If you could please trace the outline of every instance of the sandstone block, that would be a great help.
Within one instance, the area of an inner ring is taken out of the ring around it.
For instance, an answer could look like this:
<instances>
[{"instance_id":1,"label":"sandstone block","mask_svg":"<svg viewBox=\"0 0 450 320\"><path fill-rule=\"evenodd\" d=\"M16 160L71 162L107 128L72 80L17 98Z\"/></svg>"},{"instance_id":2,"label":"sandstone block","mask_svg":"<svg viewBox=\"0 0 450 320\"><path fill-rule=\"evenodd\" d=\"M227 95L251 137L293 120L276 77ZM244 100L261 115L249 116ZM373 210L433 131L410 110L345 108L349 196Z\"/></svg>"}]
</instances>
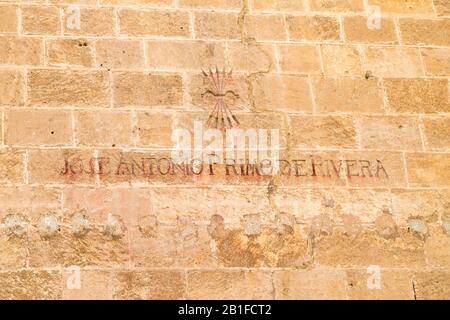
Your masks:
<instances>
[{"instance_id":1,"label":"sandstone block","mask_svg":"<svg viewBox=\"0 0 450 320\"><path fill-rule=\"evenodd\" d=\"M410 186L421 187L448 187L450 183L450 154L416 153L407 153L406 158Z\"/></svg>"},{"instance_id":2,"label":"sandstone block","mask_svg":"<svg viewBox=\"0 0 450 320\"><path fill-rule=\"evenodd\" d=\"M72 138L71 117L69 112L65 111L29 110L15 110L6 113L6 129L5 140L8 145L41 145L68 145L72 143Z\"/></svg>"}]
</instances>

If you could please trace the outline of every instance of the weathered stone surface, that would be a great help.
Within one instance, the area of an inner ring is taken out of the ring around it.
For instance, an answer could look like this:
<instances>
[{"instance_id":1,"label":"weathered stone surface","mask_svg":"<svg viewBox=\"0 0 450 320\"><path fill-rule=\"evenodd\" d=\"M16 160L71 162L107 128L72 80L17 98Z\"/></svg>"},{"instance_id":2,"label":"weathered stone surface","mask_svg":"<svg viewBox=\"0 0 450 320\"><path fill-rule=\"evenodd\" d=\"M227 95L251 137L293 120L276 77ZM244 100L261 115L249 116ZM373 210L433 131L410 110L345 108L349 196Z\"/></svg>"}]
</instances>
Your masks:
<instances>
[{"instance_id":1,"label":"weathered stone surface","mask_svg":"<svg viewBox=\"0 0 450 320\"><path fill-rule=\"evenodd\" d=\"M384 84L386 89L389 106L393 111L400 113L428 113L447 112L450 110L450 106L447 80L433 79L385 79Z\"/></svg>"},{"instance_id":2,"label":"weathered stone surface","mask_svg":"<svg viewBox=\"0 0 450 320\"><path fill-rule=\"evenodd\" d=\"M275 68L274 49L272 45L252 42L245 43L239 42L230 42L228 48L228 50L231 63L230 67L237 71L260 72L267 72L272 70Z\"/></svg>"},{"instance_id":3,"label":"weathered stone surface","mask_svg":"<svg viewBox=\"0 0 450 320\"><path fill-rule=\"evenodd\" d=\"M71 120L70 114L67 111L27 110L25 111L11 111L6 113L5 142L9 145L19 145L23 146L30 145L68 145L72 143Z\"/></svg>"},{"instance_id":4,"label":"weathered stone surface","mask_svg":"<svg viewBox=\"0 0 450 320\"><path fill-rule=\"evenodd\" d=\"M328 0L318 0L310 2L310 9L313 11L339 12L362 12L364 8L362 3L358 0L344 0L340 1Z\"/></svg>"},{"instance_id":5,"label":"weathered stone surface","mask_svg":"<svg viewBox=\"0 0 450 320\"><path fill-rule=\"evenodd\" d=\"M324 235L315 240L315 262L320 265L324 266L343 267L366 267L370 265L377 265L381 267L425 267L425 259L424 242L402 228L396 237L388 239L384 238L375 231L365 231L356 235L346 235L342 230L336 230L330 235Z\"/></svg>"},{"instance_id":6,"label":"weathered stone surface","mask_svg":"<svg viewBox=\"0 0 450 320\"><path fill-rule=\"evenodd\" d=\"M152 207L160 222L170 222L174 223L179 215L189 215L194 221L203 222L209 222L211 217L216 214L220 214L223 218L225 223L230 224L239 224L244 212L248 214L254 214L265 213L262 218L264 223L268 223L272 217L269 216L270 208L269 200L267 197L267 190L264 188L253 188L249 187L235 188L218 187L206 188L192 188L188 187L172 188L161 188L152 188L151 195ZM177 202L170 201L175 195L177 199ZM220 199L219 203L213 199Z\"/></svg>"},{"instance_id":7,"label":"weathered stone surface","mask_svg":"<svg viewBox=\"0 0 450 320\"><path fill-rule=\"evenodd\" d=\"M43 43L40 38L31 37L27 37L5 36L1 35L0 38L0 46L5 49L0 51L0 63L4 64L27 65L39 65L43 63L44 59L43 55L44 53L44 48Z\"/></svg>"},{"instance_id":8,"label":"weathered stone surface","mask_svg":"<svg viewBox=\"0 0 450 320\"><path fill-rule=\"evenodd\" d=\"M286 40L287 36L285 26L285 21L283 16L276 16L254 15L247 15L244 20L244 24L247 37L254 39L258 41L265 40L265 41L272 40Z\"/></svg>"},{"instance_id":9,"label":"weathered stone surface","mask_svg":"<svg viewBox=\"0 0 450 320\"><path fill-rule=\"evenodd\" d=\"M1 188L0 197L0 221L11 212L10 211L24 214L33 219L49 211L56 211L60 206L60 192L57 188L38 186L40 187L20 186L11 186L7 187L5 186Z\"/></svg>"},{"instance_id":10,"label":"weathered stone surface","mask_svg":"<svg viewBox=\"0 0 450 320\"><path fill-rule=\"evenodd\" d=\"M17 24L18 26L17 19L17 7L13 5L6 4L0 6L0 32L3 33L17 33Z\"/></svg>"},{"instance_id":11,"label":"weathered stone surface","mask_svg":"<svg viewBox=\"0 0 450 320\"><path fill-rule=\"evenodd\" d=\"M350 216L359 217L360 221L365 224L374 223L378 216L385 210L390 208L391 202L391 196L387 191L380 189L363 190L361 189L340 189L336 188L328 189L302 189L301 193L293 189L283 188L279 188L273 196L273 203L279 212L292 213L298 221L310 225L319 215L332 213L330 217L336 224L343 224L345 217Z\"/></svg>"},{"instance_id":12,"label":"weathered stone surface","mask_svg":"<svg viewBox=\"0 0 450 320\"><path fill-rule=\"evenodd\" d=\"M135 40L97 40L95 44L97 60L97 66L108 69L120 69L125 68L136 69L144 67L144 52L142 42Z\"/></svg>"},{"instance_id":13,"label":"weathered stone surface","mask_svg":"<svg viewBox=\"0 0 450 320\"><path fill-rule=\"evenodd\" d=\"M47 41L46 45L47 49L49 64L52 65L68 65L81 66L88 67L93 66L94 61L93 52L93 43L84 39L56 39Z\"/></svg>"},{"instance_id":14,"label":"weathered stone surface","mask_svg":"<svg viewBox=\"0 0 450 320\"><path fill-rule=\"evenodd\" d=\"M374 0L369 3L373 5L379 6L382 12L393 13L400 13L404 14L413 13L429 13L429 14L433 13L433 7L432 0L410 0L406 1L386 0Z\"/></svg>"},{"instance_id":15,"label":"weathered stone surface","mask_svg":"<svg viewBox=\"0 0 450 320\"><path fill-rule=\"evenodd\" d=\"M20 151L12 150L0 150L0 181L3 182L20 183L24 181L24 153Z\"/></svg>"},{"instance_id":16,"label":"weathered stone surface","mask_svg":"<svg viewBox=\"0 0 450 320\"><path fill-rule=\"evenodd\" d=\"M449 299L450 295L450 284L448 280L450 274L446 271L433 271L429 272L423 271L415 274L414 279L416 295L417 299L424 300L432 300L441 299L445 300Z\"/></svg>"},{"instance_id":17,"label":"weathered stone surface","mask_svg":"<svg viewBox=\"0 0 450 320\"><path fill-rule=\"evenodd\" d=\"M68 268L63 270L63 282L62 299L69 300L104 300L111 299L110 288L110 280L112 277L112 273L105 271L96 271L80 269L80 284L79 288L72 285L74 274L74 270Z\"/></svg>"},{"instance_id":18,"label":"weathered stone surface","mask_svg":"<svg viewBox=\"0 0 450 320\"><path fill-rule=\"evenodd\" d=\"M447 211L450 204L450 200L448 198L449 192L444 190L440 191L436 190L408 190L394 189L392 192L392 200L393 214L396 216L399 223L406 225L407 220L410 218L415 218L419 217L427 221L436 223L441 216Z\"/></svg>"},{"instance_id":19,"label":"weathered stone surface","mask_svg":"<svg viewBox=\"0 0 450 320\"><path fill-rule=\"evenodd\" d=\"M59 11L57 7L49 6L25 6L21 8L22 14L22 26L24 34L45 34L54 35L60 33Z\"/></svg>"},{"instance_id":20,"label":"weathered stone surface","mask_svg":"<svg viewBox=\"0 0 450 320\"><path fill-rule=\"evenodd\" d=\"M346 38L349 42L362 43L377 43L394 44L399 42L396 35L394 23L392 19L381 19L380 24L380 29L368 27L368 18L361 16L354 16L352 17L345 17L343 25Z\"/></svg>"},{"instance_id":21,"label":"weathered stone surface","mask_svg":"<svg viewBox=\"0 0 450 320\"><path fill-rule=\"evenodd\" d=\"M171 136L173 125L173 118L171 114L160 114L150 113L145 112L145 113L138 113L137 129L139 138L139 145L144 146L159 147L168 148L172 146Z\"/></svg>"},{"instance_id":22,"label":"weathered stone surface","mask_svg":"<svg viewBox=\"0 0 450 320\"><path fill-rule=\"evenodd\" d=\"M256 79L252 86L255 105L258 110L282 111L308 113L312 113L312 102L310 89L307 77L290 75L288 76L276 76L268 75Z\"/></svg>"},{"instance_id":23,"label":"weathered stone surface","mask_svg":"<svg viewBox=\"0 0 450 320\"><path fill-rule=\"evenodd\" d=\"M62 267L77 266L81 267L88 266L106 267L119 266L127 266L129 256L128 237L112 238L104 232L104 226L98 226L92 225L91 229L85 234L81 235L74 233L74 226L62 225L58 233L54 236L48 239L42 239L40 235L36 232L31 232L30 238L28 243L29 255L29 263L31 267Z\"/></svg>"},{"instance_id":24,"label":"weathered stone surface","mask_svg":"<svg viewBox=\"0 0 450 320\"><path fill-rule=\"evenodd\" d=\"M355 146L355 130L353 122L350 117L338 116L325 116L315 117L297 116L292 118L292 124L291 124L295 131L293 137L295 146L299 148L338 147L350 147Z\"/></svg>"},{"instance_id":25,"label":"weathered stone surface","mask_svg":"<svg viewBox=\"0 0 450 320\"><path fill-rule=\"evenodd\" d=\"M44 105L54 107L64 105L89 106L93 105L102 107L108 105L108 78L106 72L96 71L70 71L43 69L28 70L28 99L30 104L35 105Z\"/></svg>"},{"instance_id":26,"label":"weathered stone surface","mask_svg":"<svg viewBox=\"0 0 450 320\"><path fill-rule=\"evenodd\" d=\"M305 6L302 1L292 0L251 0L252 6L255 10L270 11L305 11Z\"/></svg>"},{"instance_id":27,"label":"weathered stone surface","mask_svg":"<svg viewBox=\"0 0 450 320\"><path fill-rule=\"evenodd\" d=\"M238 24L238 15L234 13L226 14L221 14L206 12L199 12L195 14L195 22L194 27L195 33L197 38L204 39L240 39L241 33Z\"/></svg>"},{"instance_id":28,"label":"weathered stone surface","mask_svg":"<svg viewBox=\"0 0 450 320\"><path fill-rule=\"evenodd\" d=\"M404 164L401 153L395 152L363 151L365 152L344 152L343 155L344 159L348 159L345 164L348 183L351 186L366 187L364 186L379 187L385 186L398 187L406 187L406 181ZM364 159L359 161L359 167L357 162L351 161L354 159Z\"/></svg>"},{"instance_id":29,"label":"weathered stone surface","mask_svg":"<svg viewBox=\"0 0 450 320\"><path fill-rule=\"evenodd\" d=\"M316 100L316 110L321 113L345 112L362 113L383 113L383 103L381 90L377 80L373 79L368 80L344 78L337 79L331 78L315 78L313 82Z\"/></svg>"},{"instance_id":30,"label":"weathered stone surface","mask_svg":"<svg viewBox=\"0 0 450 320\"><path fill-rule=\"evenodd\" d=\"M172 42L164 41L151 41L147 43L148 50L148 57L147 57L149 66L153 68L172 69L208 70L210 68L220 67L221 71L225 67L224 62L224 47L222 44L215 42L205 42L201 41L185 42L176 41Z\"/></svg>"},{"instance_id":31,"label":"weathered stone surface","mask_svg":"<svg viewBox=\"0 0 450 320\"><path fill-rule=\"evenodd\" d=\"M23 105L24 101L24 78L22 73L15 70L11 70L5 69L0 71L0 104L5 105Z\"/></svg>"},{"instance_id":32,"label":"weathered stone surface","mask_svg":"<svg viewBox=\"0 0 450 320\"><path fill-rule=\"evenodd\" d=\"M358 119L358 123L360 131L361 141L362 147L366 149L405 150L414 150L421 149L422 144L420 136L418 122L415 118L401 117L372 116L370 117L362 117Z\"/></svg>"},{"instance_id":33,"label":"weathered stone surface","mask_svg":"<svg viewBox=\"0 0 450 320\"><path fill-rule=\"evenodd\" d=\"M273 299L273 294L271 274L264 271L194 271L187 274L187 298L190 299Z\"/></svg>"},{"instance_id":34,"label":"weathered stone surface","mask_svg":"<svg viewBox=\"0 0 450 320\"><path fill-rule=\"evenodd\" d=\"M176 233L176 226L172 225L158 225L154 231L149 234L143 233L137 228L132 228L130 231L132 239L131 244L131 260L136 267L163 267L178 266L177 247L177 240L174 236Z\"/></svg>"},{"instance_id":35,"label":"weathered stone surface","mask_svg":"<svg viewBox=\"0 0 450 320\"><path fill-rule=\"evenodd\" d=\"M404 77L409 78L422 76L422 72L420 56L418 49L410 47L406 48L394 47L370 47L365 50L365 73L368 74L379 77Z\"/></svg>"},{"instance_id":36,"label":"weathered stone surface","mask_svg":"<svg viewBox=\"0 0 450 320\"><path fill-rule=\"evenodd\" d=\"M88 111L86 112L77 112L75 115L75 125L77 129L77 134L76 138L78 144L88 146L105 146L114 147L127 146L132 144L132 124L130 112L94 112Z\"/></svg>"},{"instance_id":37,"label":"weathered stone surface","mask_svg":"<svg viewBox=\"0 0 450 320\"><path fill-rule=\"evenodd\" d=\"M189 17L187 12L175 12L132 10L128 9L124 9L119 12L120 28L120 34L132 36L147 36L151 35L172 36L183 36L185 37L189 35Z\"/></svg>"},{"instance_id":38,"label":"weathered stone surface","mask_svg":"<svg viewBox=\"0 0 450 320\"><path fill-rule=\"evenodd\" d=\"M434 118L423 118L424 132L426 145L429 149L446 150L450 149L450 119L446 117L438 117Z\"/></svg>"},{"instance_id":39,"label":"weathered stone surface","mask_svg":"<svg viewBox=\"0 0 450 320\"><path fill-rule=\"evenodd\" d=\"M295 40L328 40L339 41L340 37L339 30L339 24L337 19L331 17L319 16L291 16L286 18L290 39Z\"/></svg>"},{"instance_id":40,"label":"weathered stone surface","mask_svg":"<svg viewBox=\"0 0 450 320\"><path fill-rule=\"evenodd\" d=\"M179 75L169 74L147 74L139 72L118 72L113 74L114 80L114 98L116 106L151 106L172 105L176 105L181 103L182 94L181 90L182 86L181 78Z\"/></svg>"},{"instance_id":41,"label":"weathered stone surface","mask_svg":"<svg viewBox=\"0 0 450 320\"><path fill-rule=\"evenodd\" d=\"M207 0L209 1L201 0L180 0L180 5L183 7L205 8L231 9L236 9L240 8L241 5L240 0Z\"/></svg>"},{"instance_id":42,"label":"weathered stone surface","mask_svg":"<svg viewBox=\"0 0 450 320\"><path fill-rule=\"evenodd\" d=\"M61 280L61 273L57 271L9 271L0 273L0 299L15 300L19 299L24 300L58 299L62 299Z\"/></svg>"},{"instance_id":43,"label":"weathered stone surface","mask_svg":"<svg viewBox=\"0 0 450 320\"><path fill-rule=\"evenodd\" d=\"M450 49L446 48L422 48L421 51L427 75L440 76L445 76L450 74L450 62L448 58L450 54Z\"/></svg>"},{"instance_id":44,"label":"weathered stone surface","mask_svg":"<svg viewBox=\"0 0 450 320\"><path fill-rule=\"evenodd\" d=\"M291 45L279 45L278 48L280 55L280 66L281 70L286 72L301 73L308 73L317 74L321 72L318 48L314 46L310 45L303 45L293 44Z\"/></svg>"},{"instance_id":45,"label":"weathered stone surface","mask_svg":"<svg viewBox=\"0 0 450 320\"><path fill-rule=\"evenodd\" d=\"M300 228L296 227L292 232L281 233L277 233L271 228L263 228L260 234L246 236L242 230L236 229L225 230L223 235L218 236L216 240L217 254L220 265L226 267L260 267L264 266L279 267L303 267L309 263L307 240Z\"/></svg>"},{"instance_id":46,"label":"weathered stone surface","mask_svg":"<svg viewBox=\"0 0 450 320\"><path fill-rule=\"evenodd\" d=\"M62 16L64 34L69 35L98 36L110 36L114 34L114 13L112 8L80 8L80 21L79 26L73 22L74 15L78 14L69 6L64 9Z\"/></svg>"},{"instance_id":47,"label":"weathered stone surface","mask_svg":"<svg viewBox=\"0 0 450 320\"><path fill-rule=\"evenodd\" d=\"M415 153L406 154L406 159L410 185L417 187L448 187L450 183L450 155L448 154Z\"/></svg>"},{"instance_id":48,"label":"weathered stone surface","mask_svg":"<svg viewBox=\"0 0 450 320\"><path fill-rule=\"evenodd\" d=\"M377 286L377 275L369 269L367 270L360 270L356 269L347 271L347 286L349 295L349 299L386 300L410 300L414 299L413 284L413 274L407 271L393 271L380 269L379 280L379 286Z\"/></svg>"},{"instance_id":49,"label":"weathered stone surface","mask_svg":"<svg viewBox=\"0 0 450 320\"><path fill-rule=\"evenodd\" d=\"M137 226L139 221L143 218L153 214L154 210L152 206L150 190L143 188L134 188L126 187L110 189L103 187L88 187L70 186L62 189L62 206L65 211L70 212L76 212L84 209L90 221L95 224L99 224L104 223L109 213L120 216L127 226Z\"/></svg>"},{"instance_id":50,"label":"weathered stone surface","mask_svg":"<svg viewBox=\"0 0 450 320\"><path fill-rule=\"evenodd\" d=\"M37 149L29 152L28 165L29 182L40 184L42 185L56 183L66 183L70 184L75 183L95 183L96 175L91 166L90 159L93 155L93 150L85 150L81 151L72 149L65 149L61 150L55 149ZM65 164L67 159L71 164L70 168ZM23 173L23 168L21 172L21 178ZM82 175L81 172L87 173Z\"/></svg>"},{"instance_id":51,"label":"weathered stone surface","mask_svg":"<svg viewBox=\"0 0 450 320\"><path fill-rule=\"evenodd\" d=\"M292 299L296 300L313 299L346 299L347 296L345 288L345 273L342 271L278 271L274 273L275 295L277 299Z\"/></svg>"},{"instance_id":52,"label":"weathered stone surface","mask_svg":"<svg viewBox=\"0 0 450 320\"><path fill-rule=\"evenodd\" d=\"M400 19L400 28L403 42L406 44L423 44L427 45L450 46L450 21L446 20L435 20L413 19Z\"/></svg>"},{"instance_id":53,"label":"weathered stone surface","mask_svg":"<svg viewBox=\"0 0 450 320\"><path fill-rule=\"evenodd\" d=\"M449 247L450 243L450 235L446 233L445 229L439 225L430 225L429 233L425 245L425 250L428 264L433 267L439 268L443 268L447 269L450 265L450 251Z\"/></svg>"},{"instance_id":54,"label":"weathered stone surface","mask_svg":"<svg viewBox=\"0 0 450 320\"><path fill-rule=\"evenodd\" d=\"M159 299L183 299L185 290L184 273L176 271L124 271L115 273L112 284L113 288L113 298L122 300L125 299L146 299L150 300Z\"/></svg>"},{"instance_id":55,"label":"weathered stone surface","mask_svg":"<svg viewBox=\"0 0 450 320\"><path fill-rule=\"evenodd\" d=\"M353 76L362 75L361 67L361 63L360 59L359 52L356 47L349 46L335 45L321 45L321 53L324 67L324 71L325 75L330 76L350 75Z\"/></svg>"},{"instance_id":56,"label":"weathered stone surface","mask_svg":"<svg viewBox=\"0 0 450 320\"><path fill-rule=\"evenodd\" d=\"M438 16L446 16L446 17L450 16L450 4L445 0L433 0L434 6L436 10Z\"/></svg>"},{"instance_id":57,"label":"weathered stone surface","mask_svg":"<svg viewBox=\"0 0 450 320\"><path fill-rule=\"evenodd\" d=\"M2 221L3 225L1 228L0 243L2 247L2 254L0 257L0 267L3 269L18 269L26 267L27 252L26 247L26 236L22 237L10 236L6 235L7 227L3 218Z\"/></svg>"}]
</instances>

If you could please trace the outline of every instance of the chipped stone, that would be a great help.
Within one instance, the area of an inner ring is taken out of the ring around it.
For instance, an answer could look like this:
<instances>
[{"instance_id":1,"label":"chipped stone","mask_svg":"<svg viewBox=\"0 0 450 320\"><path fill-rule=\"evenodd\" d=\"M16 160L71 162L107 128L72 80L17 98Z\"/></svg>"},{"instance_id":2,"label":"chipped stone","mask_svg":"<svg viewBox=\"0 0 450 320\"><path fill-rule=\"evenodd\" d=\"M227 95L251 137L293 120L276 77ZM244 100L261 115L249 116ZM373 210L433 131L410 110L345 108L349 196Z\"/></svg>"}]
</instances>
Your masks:
<instances>
[{"instance_id":1,"label":"chipped stone","mask_svg":"<svg viewBox=\"0 0 450 320\"><path fill-rule=\"evenodd\" d=\"M198 238L197 228L193 220L190 216L179 216L177 220L178 231L180 235L182 240L187 244L193 244Z\"/></svg>"},{"instance_id":2,"label":"chipped stone","mask_svg":"<svg viewBox=\"0 0 450 320\"><path fill-rule=\"evenodd\" d=\"M138 222L139 226L139 230L143 235L144 237L155 238L157 235L158 221L156 216L154 215L146 215L148 216L140 217Z\"/></svg>"},{"instance_id":3,"label":"chipped stone","mask_svg":"<svg viewBox=\"0 0 450 320\"><path fill-rule=\"evenodd\" d=\"M362 227L361 221L359 217L354 215L348 214L346 214L342 216L342 220L344 225L344 233L350 235L356 235L360 233L361 233Z\"/></svg>"},{"instance_id":4,"label":"chipped stone","mask_svg":"<svg viewBox=\"0 0 450 320\"><path fill-rule=\"evenodd\" d=\"M421 236L426 236L428 233L428 228L427 223L419 219L409 219L408 223L409 227L412 232L417 234Z\"/></svg>"},{"instance_id":5,"label":"chipped stone","mask_svg":"<svg viewBox=\"0 0 450 320\"><path fill-rule=\"evenodd\" d=\"M393 217L389 212L388 208L386 207L384 208L383 209L383 213L376 219L375 224L376 227L379 233L383 238L387 239L391 239L395 238L398 234L397 226L396 225Z\"/></svg>"},{"instance_id":6,"label":"chipped stone","mask_svg":"<svg viewBox=\"0 0 450 320\"><path fill-rule=\"evenodd\" d=\"M443 221L442 222L442 226L444 230L447 235L450 235L450 221L445 220Z\"/></svg>"},{"instance_id":7,"label":"chipped stone","mask_svg":"<svg viewBox=\"0 0 450 320\"><path fill-rule=\"evenodd\" d=\"M294 232L295 218L292 214L284 213L279 213L276 218L277 228L278 233L283 234L283 233L287 233L291 234Z\"/></svg>"},{"instance_id":8,"label":"chipped stone","mask_svg":"<svg viewBox=\"0 0 450 320\"><path fill-rule=\"evenodd\" d=\"M81 211L77 212L72 216L72 220L71 227L72 231L75 236L83 236L87 234L91 229L91 226L89 221L87 218L85 211Z\"/></svg>"},{"instance_id":9,"label":"chipped stone","mask_svg":"<svg viewBox=\"0 0 450 320\"><path fill-rule=\"evenodd\" d=\"M104 233L112 237L113 238L122 238L124 235L125 231L125 227L120 217L119 216L108 213L105 226L104 229Z\"/></svg>"},{"instance_id":10,"label":"chipped stone","mask_svg":"<svg viewBox=\"0 0 450 320\"><path fill-rule=\"evenodd\" d=\"M251 214L249 215L244 215L243 221L244 227L244 234L248 236L257 235L261 233L261 225L260 216L257 214Z\"/></svg>"},{"instance_id":11,"label":"chipped stone","mask_svg":"<svg viewBox=\"0 0 450 320\"><path fill-rule=\"evenodd\" d=\"M327 208L333 208L335 207L335 203L334 199L330 196L326 196L326 198L325 196L322 202L322 205Z\"/></svg>"},{"instance_id":12,"label":"chipped stone","mask_svg":"<svg viewBox=\"0 0 450 320\"><path fill-rule=\"evenodd\" d=\"M28 226L26 219L22 216L18 214L9 214L4 218L3 223L5 227L7 236L12 236L21 237L26 234Z\"/></svg>"},{"instance_id":13,"label":"chipped stone","mask_svg":"<svg viewBox=\"0 0 450 320\"><path fill-rule=\"evenodd\" d=\"M39 220L38 227L38 231L42 238L49 238L55 235L59 230L59 226L58 221L55 215L51 214L49 214L42 216Z\"/></svg>"},{"instance_id":14,"label":"chipped stone","mask_svg":"<svg viewBox=\"0 0 450 320\"><path fill-rule=\"evenodd\" d=\"M317 216L315 216L312 220L310 230L311 234L315 236L324 235L328 235L332 233L333 229L333 222L329 215L325 214L321 214Z\"/></svg>"},{"instance_id":15,"label":"chipped stone","mask_svg":"<svg viewBox=\"0 0 450 320\"><path fill-rule=\"evenodd\" d=\"M212 238L216 239L217 238L219 239L224 237L225 235L225 229L224 220L222 216L216 214L216 215L211 216L210 224L209 224L207 229Z\"/></svg>"}]
</instances>

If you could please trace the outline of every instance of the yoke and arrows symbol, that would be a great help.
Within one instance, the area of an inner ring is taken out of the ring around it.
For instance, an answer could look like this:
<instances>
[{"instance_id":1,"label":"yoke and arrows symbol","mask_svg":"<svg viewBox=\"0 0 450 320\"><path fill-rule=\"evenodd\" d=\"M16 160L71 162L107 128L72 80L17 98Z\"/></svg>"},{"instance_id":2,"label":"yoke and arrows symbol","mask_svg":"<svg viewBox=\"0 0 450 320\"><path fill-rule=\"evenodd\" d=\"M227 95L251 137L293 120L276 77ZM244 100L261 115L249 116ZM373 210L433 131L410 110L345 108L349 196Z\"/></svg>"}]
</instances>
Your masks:
<instances>
[{"instance_id":1,"label":"yoke and arrows symbol","mask_svg":"<svg viewBox=\"0 0 450 320\"><path fill-rule=\"evenodd\" d=\"M207 121L207 125L211 128L218 128L223 129L232 127L240 124L237 118L230 109L225 99L228 96L232 96L235 98L239 98L239 94L237 94L231 90L226 91L226 87L233 82L232 71L226 72L224 68L222 72L216 67L215 71L209 70L209 72L202 71L203 76L209 79L213 89L209 90L202 94L202 97L210 93L216 100L212 111Z\"/></svg>"}]
</instances>

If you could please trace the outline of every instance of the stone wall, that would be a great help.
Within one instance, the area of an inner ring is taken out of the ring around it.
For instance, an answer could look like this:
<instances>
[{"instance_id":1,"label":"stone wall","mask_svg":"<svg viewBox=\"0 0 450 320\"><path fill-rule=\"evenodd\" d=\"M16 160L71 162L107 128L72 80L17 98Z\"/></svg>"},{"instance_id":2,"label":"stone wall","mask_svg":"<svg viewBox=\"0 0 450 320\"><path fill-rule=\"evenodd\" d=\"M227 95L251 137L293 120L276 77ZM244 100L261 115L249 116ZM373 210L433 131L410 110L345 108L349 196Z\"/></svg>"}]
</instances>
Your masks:
<instances>
[{"instance_id":1,"label":"stone wall","mask_svg":"<svg viewBox=\"0 0 450 320\"><path fill-rule=\"evenodd\" d=\"M0 0L0 299L124 298L129 299L315 299L450 299L450 0ZM217 100L225 101L239 123L237 128L278 129L281 169L272 175L262 175L253 167L230 164L217 165L213 174L206 165L202 174L192 165L186 169L170 168L171 136L178 127L192 132L195 120L205 124ZM214 93L214 77L230 77L226 87Z\"/></svg>"}]
</instances>

